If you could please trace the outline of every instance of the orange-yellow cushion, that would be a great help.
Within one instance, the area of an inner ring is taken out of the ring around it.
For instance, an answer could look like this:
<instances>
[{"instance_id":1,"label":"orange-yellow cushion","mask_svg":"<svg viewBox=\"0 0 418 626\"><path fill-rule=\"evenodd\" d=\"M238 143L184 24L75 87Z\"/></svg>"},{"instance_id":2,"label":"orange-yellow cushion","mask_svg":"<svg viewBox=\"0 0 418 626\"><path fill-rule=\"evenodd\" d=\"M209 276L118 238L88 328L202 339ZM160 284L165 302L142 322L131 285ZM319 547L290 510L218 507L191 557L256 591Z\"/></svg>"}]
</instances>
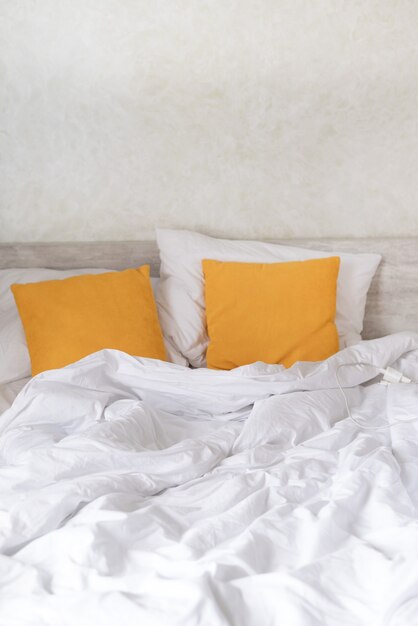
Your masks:
<instances>
[{"instance_id":1,"label":"orange-yellow cushion","mask_svg":"<svg viewBox=\"0 0 418 626\"><path fill-rule=\"evenodd\" d=\"M24 328L31 360L32 375L51 369L59 368L76 361L98 350L109 348L124 351L132 355L166 360L166 354L149 276L149 266L143 266L137 269L91 275L74 276L66 279L24 284L15 284L11 286Z\"/></svg>"},{"instance_id":2,"label":"orange-yellow cushion","mask_svg":"<svg viewBox=\"0 0 418 626\"><path fill-rule=\"evenodd\" d=\"M328 357L338 351L339 346L337 330L334 322L336 310L336 291L340 260L338 256L297 262L263 263L244 263L207 260L202 261L205 281L206 315L210 343L207 352L207 364L210 368L227 370L257 361L273 364L282 364L288 367L297 361L317 361Z\"/></svg>"}]
</instances>

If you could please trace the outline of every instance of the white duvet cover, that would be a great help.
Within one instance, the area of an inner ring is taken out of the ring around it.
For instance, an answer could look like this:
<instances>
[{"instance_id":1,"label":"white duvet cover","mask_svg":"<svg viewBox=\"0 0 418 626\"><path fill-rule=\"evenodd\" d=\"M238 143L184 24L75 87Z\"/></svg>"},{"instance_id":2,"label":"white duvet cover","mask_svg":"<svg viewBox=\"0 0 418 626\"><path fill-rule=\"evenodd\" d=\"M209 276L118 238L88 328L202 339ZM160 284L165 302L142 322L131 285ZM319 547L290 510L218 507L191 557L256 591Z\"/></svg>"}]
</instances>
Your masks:
<instances>
[{"instance_id":1,"label":"white duvet cover","mask_svg":"<svg viewBox=\"0 0 418 626\"><path fill-rule=\"evenodd\" d=\"M0 424L1 422L1 414L10 407L20 391L27 383L30 379L30 376L25 378L19 379L8 383L0 384Z\"/></svg>"},{"instance_id":2,"label":"white duvet cover","mask_svg":"<svg viewBox=\"0 0 418 626\"><path fill-rule=\"evenodd\" d=\"M350 347L321 364L299 364L288 370L259 363L229 372L194 370L110 351L100 352L64 369L46 373L32 379L0 421L0 624L6 626L145 626L302 626L418 625L418 421L404 422L418 417L418 385L357 385L375 377L376 372L368 366L347 366L338 371L354 416L368 425L390 425L383 429L362 429L349 418L334 373L340 363L371 362L380 367L394 365L412 379L418 380L418 336L403 333Z\"/></svg>"}]
</instances>

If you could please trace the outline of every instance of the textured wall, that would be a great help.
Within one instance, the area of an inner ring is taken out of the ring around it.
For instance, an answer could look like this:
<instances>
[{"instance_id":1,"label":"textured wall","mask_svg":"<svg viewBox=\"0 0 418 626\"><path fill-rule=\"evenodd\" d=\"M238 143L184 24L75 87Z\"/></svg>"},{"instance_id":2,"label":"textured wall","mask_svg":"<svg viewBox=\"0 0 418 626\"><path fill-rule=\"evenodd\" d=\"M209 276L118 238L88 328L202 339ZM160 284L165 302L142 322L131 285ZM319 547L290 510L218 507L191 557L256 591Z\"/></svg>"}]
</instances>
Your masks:
<instances>
[{"instance_id":1,"label":"textured wall","mask_svg":"<svg viewBox=\"0 0 418 626\"><path fill-rule=\"evenodd\" d=\"M0 0L0 240L51 240L128 239L152 237L154 226L188 227L219 235L258 237L384 235L418 235L418 2L409 0L109 0Z\"/></svg>"}]
</instances>

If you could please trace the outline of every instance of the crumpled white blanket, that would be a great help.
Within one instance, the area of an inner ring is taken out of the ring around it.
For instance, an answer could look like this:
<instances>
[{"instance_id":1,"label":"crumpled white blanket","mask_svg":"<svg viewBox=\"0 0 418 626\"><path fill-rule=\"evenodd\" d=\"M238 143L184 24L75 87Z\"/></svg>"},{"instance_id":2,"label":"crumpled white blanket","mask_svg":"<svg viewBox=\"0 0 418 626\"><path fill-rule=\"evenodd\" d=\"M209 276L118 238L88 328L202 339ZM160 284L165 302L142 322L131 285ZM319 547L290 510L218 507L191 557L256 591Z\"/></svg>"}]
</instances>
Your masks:
<instances>
[{"instance_id":1,"label":"crumpled white blanket","mask_svg":"<svg viewBox=\"0 0 418 626\"><path fill-rule=\"evenodd\" d=\"M418 621L418 420L418 384L360 385L376 376L375 369L361 365L341 368L338 374L353 412L366 425L388 426L383 429L362 429L347 416L343 396L337 386L335 370L342 363L368 362L380 367L395 366L414 380L418 380L418 336L407 332L352 346L320 364L298 364L290 369L258 363L229 372L194 370L105 350L63 369L35 376L0 419L0 626L308 626L414 626Z\"/></svg>"}]
</instances>

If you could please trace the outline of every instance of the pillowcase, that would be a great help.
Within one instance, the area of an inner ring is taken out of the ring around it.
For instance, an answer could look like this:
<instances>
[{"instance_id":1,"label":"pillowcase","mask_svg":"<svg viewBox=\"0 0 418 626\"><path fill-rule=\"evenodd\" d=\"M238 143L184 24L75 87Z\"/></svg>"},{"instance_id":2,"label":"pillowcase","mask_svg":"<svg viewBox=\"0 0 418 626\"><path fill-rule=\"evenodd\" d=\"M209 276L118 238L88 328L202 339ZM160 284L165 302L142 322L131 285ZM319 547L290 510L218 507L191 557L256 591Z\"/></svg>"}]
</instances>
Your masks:
<instances>
[{"instance_id":1,"label":"pillowcase","mask_svg":"<svg viewBox=\"0 0 418 626\"><path fill-rule=\"evenodd\" d=\"M202 264L202 259L212 259L222 261L272 263L338 256L341 260L337 286L337 309L335 322L338 330L340 349L360 341L367 294L371 282L381 258L379 254L352 254L335 251L331 253L277 244L252 241L236 241L217 239L188 231L159 229L156 234L161 257L160 282L157 291L157 299L162 327L166 338L170 339L182 355L195 367L205 366L205 357L208 341L205 325L206 321Z\"/></svg>"},{"instance_id":2,"label":"pillowcase","mask_svg":"<svg viewBox=\"0 0 418 626\"><path fill-rule=\"evenodd\" d=\"M15 268L11 269L0 270L0 384L5 384L15 380L19 380L31 376L30 358L27 346L25 334L10 286L14 283L28 283L49 280L56 280L86 274L98 274L111 271L104 269L55 270L43 268ZM186 366L187 362L170 342L165 341L166 352L170 361L180 365ZM154 291L159 280L158 278L151 278Z\"/></svg>"},{"instance_id":3,"label":"pillowcase","mask_svg":"<svg viewBox=\"0 0 418 626\"><path fill-rule=\"evenodd\" d=\"M339 257L329 257L324 259L266 264L223 262L203 259L207 326L210 343L207 352L207 366L211 368L227 370L258 361L290 367L297 361L318 361L327 358L338 351L339 343L335 324L337 279L340 263Z\"/></svg>"},{"instance_id":4,"label":"pillowcase","mask_svg":"<svg viewBox=\"0 0 418 626\"><path fill-rule=\"evenodd\" d=\"M23 323L31 359L32 375L48 370L63 367L99 350L108 348L120 350L133 355L165 360L166 354L149 276L149 265L135 269L91 275L74 276L66 279L24 284L13 284L11 288Z\"/></svg>"}]
</instances>

